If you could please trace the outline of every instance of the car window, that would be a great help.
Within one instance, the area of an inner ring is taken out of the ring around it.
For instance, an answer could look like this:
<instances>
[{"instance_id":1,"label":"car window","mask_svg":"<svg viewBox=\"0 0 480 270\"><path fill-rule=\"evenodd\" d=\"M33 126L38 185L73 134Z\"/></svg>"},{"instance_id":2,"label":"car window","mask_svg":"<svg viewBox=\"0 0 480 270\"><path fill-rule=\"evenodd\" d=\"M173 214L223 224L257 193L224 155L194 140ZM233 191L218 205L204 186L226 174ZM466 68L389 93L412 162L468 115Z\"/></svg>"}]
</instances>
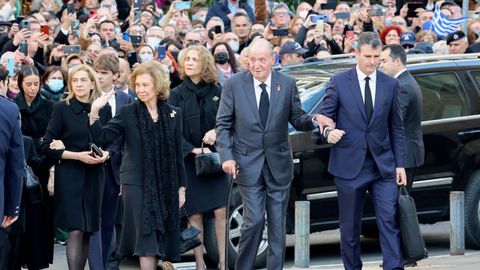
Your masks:
<instances>
[{"instance_id":1,"label":"car window","mask_svg":"<svg viewBox=\"0 0 480 270\"><path fill-rule=\"evenodd\" d=\"M470 73L478 87L480 88L480 71L474 71L470 72Z\"/></svg>"},{"instance_id":2,"label":"car window","mask_svg":"<svg viewBox=\"0 0 480 270\"><path fill-rule=\"evenodd\" d=\"M423 97L423 107L422 111L423 115L423 121L448 118L463 116L467 114L467 106L466 99L462 90L462 87L458 79L454 73L434 73L436 74L418 75L414 75L414 76L422 91Z\"/></svg>"},{"instance_id":3,"label":"car window","mask_svg":"<svg viewBox=\"0 0 480 270\"><path fill-rule=\"evenodd\" d=\"M304 87L299 87L300 97L300 98L302 105L303 110L308 113L313 113L312 110L315 106L316 105L322 100L326 90L327 84L327 83L323 82L325 83L317 83L309 85L303 89L302 88Z\"/></svg>"},{"instance_id":4,"label":"car window","mask_svg":"<svg viewBox=\"0 0 480 270\"><path fill-rule=\"evenodd\" d=\"M317 106L323 98L326 90L327 84L326 82L316 82L308 83L298 80L297 84L302 107L305 112L312 114L317 113L319 109L319 106ZM290 133L295 130L289 122L288 128Z\"/></svg>"}]
</instances>

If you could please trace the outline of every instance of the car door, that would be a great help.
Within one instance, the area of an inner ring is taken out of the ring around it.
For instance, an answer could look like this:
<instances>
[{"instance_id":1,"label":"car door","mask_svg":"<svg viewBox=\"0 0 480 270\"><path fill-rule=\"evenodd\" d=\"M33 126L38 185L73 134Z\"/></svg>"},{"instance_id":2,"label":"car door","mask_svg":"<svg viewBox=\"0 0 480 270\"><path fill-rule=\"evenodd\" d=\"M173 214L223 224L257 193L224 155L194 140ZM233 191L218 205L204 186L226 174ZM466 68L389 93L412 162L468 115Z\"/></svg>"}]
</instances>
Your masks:
<instances>
[{"instance_id":1,"label":"car door","mask_svg":"<svg viewBox=\"0 0 480 270\"><path fill-rule=\"evenodd\" d=\"M425 163L420 167L414 180L412 196L415 198L420 221L432 222L436 219L441 219L448 214L448 199L455 177L458 173L456 161L464 145L459 139L458 133L463 130L467 130L478 125L478 117L471 117L475 113L470 100L476 98L471 90L474 86L464 79L463 71L453 66L449 72L443 68L439 71L431 70L426 71L421 70L413 71L412 74L421 88L423 97L422 120L422 127L425 150Z\"/></svg>"}]
</instances>

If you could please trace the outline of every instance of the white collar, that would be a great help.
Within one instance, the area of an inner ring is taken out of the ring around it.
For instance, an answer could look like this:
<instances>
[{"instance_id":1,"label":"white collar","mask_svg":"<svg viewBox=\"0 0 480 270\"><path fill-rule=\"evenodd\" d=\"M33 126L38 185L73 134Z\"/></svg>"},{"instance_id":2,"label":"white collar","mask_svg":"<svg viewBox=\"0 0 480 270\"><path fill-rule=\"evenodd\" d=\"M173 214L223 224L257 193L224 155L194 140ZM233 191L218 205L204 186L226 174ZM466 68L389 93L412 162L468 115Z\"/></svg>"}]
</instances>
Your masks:
<instances>
[{"instance_id":1,"label":"white collar","mask_svg":"<svg viewBox=\"0 0 480 270\"><path fill-rule=\"evenodd\" d=\"M267 89L271 89L271 79L273 71L272 69L270 72L270 73L265 82L262 82L258 80L252 75L253 79L254 85L255 88L260 86L260 84L264 83L267 87Z\"/></svg>"},{"instance_id":2,"label":"white collar","mask_svg":"<svg viewBox=\"0 0 480 270\"><path fill-rule=\"evenodd\" d=\"M394 75L394 78L398 78L401 74L407 70L406 68L403 69L399 71L399 72Z\"/></svg>"},{"instance_id":3,"label":"white collar","mask_svg":"<svg viewBox=\"0 0 480 270\"><path fill-rule=\"evenodd\" d=\"M370 79L370 81L375 82L376 80L377 74L377 70L375 70L372 74L368 75L364 74L359 68L358 63L356 66L356 70L359 81L360 82L364 81L366 77L369 77Z\"/></svg>"}]
</instances>

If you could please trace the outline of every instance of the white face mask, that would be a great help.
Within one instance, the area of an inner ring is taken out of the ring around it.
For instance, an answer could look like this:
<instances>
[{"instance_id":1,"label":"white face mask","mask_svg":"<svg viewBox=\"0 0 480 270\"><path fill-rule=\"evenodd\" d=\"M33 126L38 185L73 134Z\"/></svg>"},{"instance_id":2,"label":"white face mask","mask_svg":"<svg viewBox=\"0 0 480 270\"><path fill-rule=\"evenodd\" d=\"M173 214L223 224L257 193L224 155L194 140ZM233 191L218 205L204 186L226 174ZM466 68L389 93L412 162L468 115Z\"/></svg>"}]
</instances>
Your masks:
<instances>
[{"instance_id":1,"label":"white face mask","mask_svg":"<svg viewBox=\"0 0 480 270\"><path fill-rule=\"evenodd\" d=\"M299 15L301 18L306 19L308 12L307 10L302 10L304 11L300 11L298 15Z\"/></svg>"},{"instance_id":2,"label":"white face mask","mask_svg":"<svg viewBox=\"0 0 480 270\"><path fill-rule=\"evenodd\" d=\"M155 50L156 50L156 49L159 45L161 40L158 38L154 37L151 37L147 38L147 44Z\"/></svg>"},{"instance_id":3,"label":"white face mask","mask_svg":"<svg viewBox=\"0 0 480 270\"><path fill-rule=\"evenodd\" d=\"M141 60L141 63L148 62L148 61L152 61L153 59L153 55L149 54L141 54L143 55L139 55Z\"/></svg>"},{"instance_id":4,"label":"white face mask","mask_svg":"<svg viewBox=\"0 0 480 270\"><path fill-rule=\"evenodd\" d=\"M239 48L239 42L235 41L229 41L228 44L234 53L238 52Z\"/></svg>"}]
</instances>

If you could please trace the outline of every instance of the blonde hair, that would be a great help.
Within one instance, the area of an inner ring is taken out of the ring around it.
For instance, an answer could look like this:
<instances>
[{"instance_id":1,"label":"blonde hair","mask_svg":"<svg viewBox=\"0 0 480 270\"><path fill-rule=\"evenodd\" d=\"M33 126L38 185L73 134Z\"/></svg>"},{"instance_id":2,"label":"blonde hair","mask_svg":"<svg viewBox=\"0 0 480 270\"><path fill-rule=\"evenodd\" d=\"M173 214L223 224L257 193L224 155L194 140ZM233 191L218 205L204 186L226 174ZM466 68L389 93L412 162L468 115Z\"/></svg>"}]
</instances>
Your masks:
<instances>
[{"instance_id":1,"label":"blonde hair","mask_svg":"<svg viewBox=\"0 0 480 270\"><path fill-rule=\"evenodd\" d=\"M179 67L180 77L183 81L187 76L185 72L185 59L189 51L197 51L201 65L202 72L200 76L203 82L210 84L213 84L218 82L217 72L215 67L216 67L214 58L212 54L208 49L203 46L197 45L193 45L195 46L190 46L182 50L182 53L180 54L179 61L180 69Z\"/></svg>"},{"instance_id":2,"label":"blonde hair","mask_svg":"<svg viewBox=\"0 0 480 270\"><path fill-rule=\"evenodd\" d=\"M148 61L138 65L134 70L131 76L129 81L130 87L136 91L136 87L135 83L138 76L145 74L149 74L153 78L154 86L157 92L158 99L163 100L167 100L169 96L170 92L170 81L169 76L164 70L162 66L163 65L156 61Z\"/></svg>"},{"instance_id":3,"label":"blonde hair","mask_svg":"<svg viewBox=\"0 0 480 270\"><path fill-rule=\"evenodd\" d=\"M90 104L102 95L100 84L96 76L95 72L92 68L85 64L81 64L73 68L69 76L68 77L68 85L67 83L68 90L68 94L66 98L65 99L67 104L69 104L70 100L75 96L73 90L72 84L72 80L74 76L77 72L84 71L88 74L89 79L93 82L94 87L91 89L88 101Z\"/></svg>"},{"instance_id":4,"label":"blonde hair","mask_svg":"<svg viewBox=\"0 0 480 270\"><path fill-rule=\"evenodd\" d=\"M64 75L64 77L68 77L68 66L70 61L75 59L79 59L83 65L84 63L85 65L85 61L81 55L77 54L72 54L67 56L66 56L64 60L62 60L61 64L61 68Z\"/></svg>"}]
</instances>

